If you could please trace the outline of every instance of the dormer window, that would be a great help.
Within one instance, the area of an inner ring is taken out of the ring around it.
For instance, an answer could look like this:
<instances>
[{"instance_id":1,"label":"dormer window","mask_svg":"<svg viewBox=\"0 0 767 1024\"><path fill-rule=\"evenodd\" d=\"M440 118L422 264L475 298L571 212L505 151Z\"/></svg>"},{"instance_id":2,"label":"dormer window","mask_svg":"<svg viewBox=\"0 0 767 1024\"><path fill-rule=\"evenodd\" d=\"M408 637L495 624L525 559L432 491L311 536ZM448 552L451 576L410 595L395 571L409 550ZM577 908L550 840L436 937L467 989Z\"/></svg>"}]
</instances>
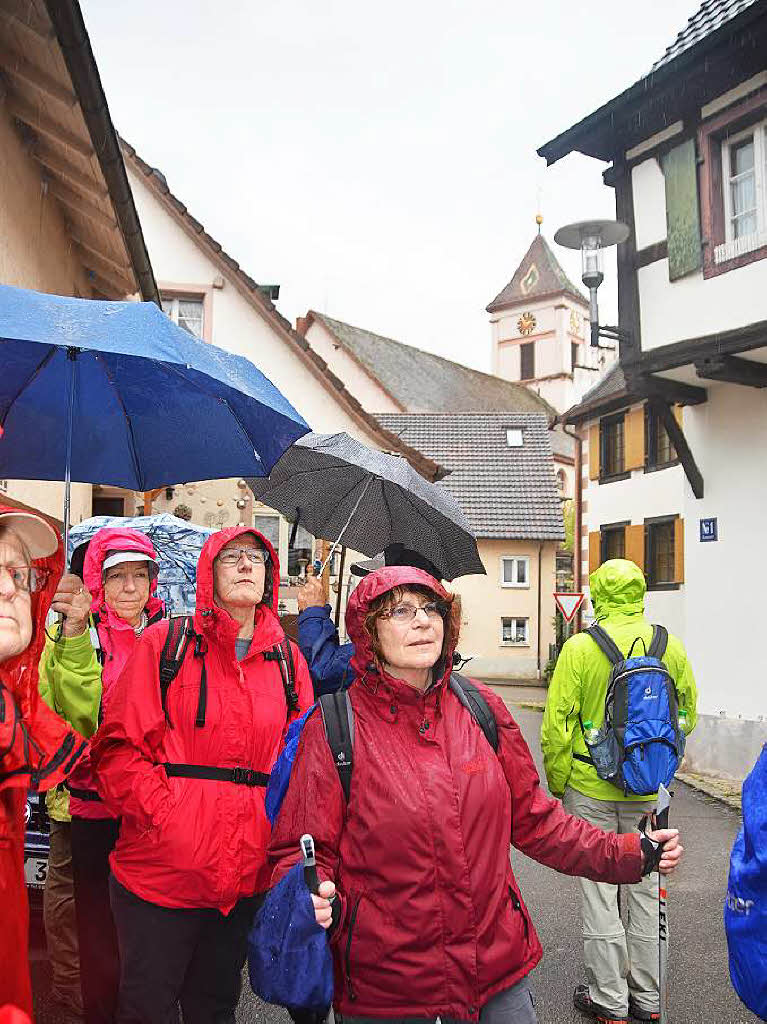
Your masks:
<instances>
[{"instance_id":1,"label":"dormer window","mask_svg":"<svg viewBox=\"0 0 767 1024\"><path fill-rule=\"evenodd\" d=\"M518 428L506 428L506 442L508 447L515 448L522 447L523 443L523 436L522 429Z\"/></svg>"}]
</instances>

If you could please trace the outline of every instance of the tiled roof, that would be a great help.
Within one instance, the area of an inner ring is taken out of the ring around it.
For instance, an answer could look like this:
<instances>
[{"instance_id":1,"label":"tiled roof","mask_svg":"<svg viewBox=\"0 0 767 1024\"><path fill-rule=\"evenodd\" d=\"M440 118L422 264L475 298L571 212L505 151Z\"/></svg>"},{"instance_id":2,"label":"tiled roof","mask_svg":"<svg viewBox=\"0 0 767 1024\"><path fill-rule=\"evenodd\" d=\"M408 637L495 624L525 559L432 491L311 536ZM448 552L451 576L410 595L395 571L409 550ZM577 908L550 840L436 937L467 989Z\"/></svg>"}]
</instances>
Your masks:
<instances>
[{"instance_id":1,"label":"tiled roof","mask_svg":"<svg viewBox=\"0 0 767 1024\"><path fill-rule=\"evenodd\" d=\"M385 427L452 472L438 484L448 489L464 511L478 537L485 538L563 541L564 535L561 502L557 490L547 417L541 413L449 412L445 413L382 414L377 417ZM522 447L508 447L507 428L522 429Z\"/></svg>"},{"instance_id":2,"label":"tiled roof","mask_svg":"<svg viewBox=\"0 0 767 1024\"><path fill-rule=\"evenodd\" d=\"M690 19L685 27L677 36L675 40L667 49L664 54L652 67L653 72L699 42L752 4L757 0L706 0Z\"/></svg>"},{"instance_id":3,"label":"tiled roof","mask_svg":"<svg viewBox=\"0 0 767 1024\"><path fill-rule=\"evenodd\" d=\"M587 301L579 290L569 279L559 263L543 235L537 234L510 281L486 308L490 312L527 301L560 294L566 294L587 306Z\"/></svg>"},{"instance_id":4,"label":"tiled roof","mask_svg":"<svg viewBox=\"0 0 767 1024\"><path fill-rule=\"evenodd\" d=\"M619 362L615 362L592 388L586 392L579 403L565 412L560 419L565 423L574 421L584 418L585 412L596 411L605 404L620 397L627 396L627 387L623 369Z\"/></svg>"},{"instance_id":5,"label":"tiled roof","mask_svg":"<svg viewBox=\"0 0 767 1024\"><path fill-rule=\"evenodd\" d=\"M497 410L541 412L553 419L557 412L544 399L526 387L476 370L434 354L331 318L310 310L306 318L309 323L314 319L324 324L346 351L350 353L404 411L413 412L441 411L447 408L457 411L486 411Z\"/></svg>"}]
</instances>

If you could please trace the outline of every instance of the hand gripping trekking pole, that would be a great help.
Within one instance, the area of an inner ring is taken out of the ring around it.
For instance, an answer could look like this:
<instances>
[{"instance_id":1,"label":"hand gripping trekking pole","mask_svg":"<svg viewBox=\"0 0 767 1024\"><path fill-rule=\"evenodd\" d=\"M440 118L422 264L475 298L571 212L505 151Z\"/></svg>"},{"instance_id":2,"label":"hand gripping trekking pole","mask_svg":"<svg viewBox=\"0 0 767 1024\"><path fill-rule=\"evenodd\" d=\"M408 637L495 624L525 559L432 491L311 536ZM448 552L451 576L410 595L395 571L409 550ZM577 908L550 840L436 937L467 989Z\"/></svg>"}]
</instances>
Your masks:
<instances>
[{"instance_id":1,"label":"hand gripping trekking pole","mask_svg":"<svg viewBox=\"0 0 767 1024\"><path fill-rule=\"evenodd\" d=\"M663 844L656 843L644 833L641 840L645 859L644 875L648 875L653 871L658 870L658 910L659 944L658 950L659 962L659 1021L663 1024L667 1024L667 973L668 951L668 919L666 883L658 868L663 850ZM668 829L671 793L661 784L658 790L658 798L656 808L652 816L652 821L654 829ZM648 821L646 814L640 821L639 830L646 834Z\"/></svg>"}]
</instances>

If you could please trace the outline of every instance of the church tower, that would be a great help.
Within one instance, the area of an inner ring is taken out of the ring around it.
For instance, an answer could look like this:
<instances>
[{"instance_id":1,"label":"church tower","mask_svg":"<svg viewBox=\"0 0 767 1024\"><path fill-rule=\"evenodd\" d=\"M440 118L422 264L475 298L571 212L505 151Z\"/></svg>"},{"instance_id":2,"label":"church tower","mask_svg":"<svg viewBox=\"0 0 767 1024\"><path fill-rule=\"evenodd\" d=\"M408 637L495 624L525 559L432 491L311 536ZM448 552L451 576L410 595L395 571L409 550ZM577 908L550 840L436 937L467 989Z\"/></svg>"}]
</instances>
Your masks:
<instances>
[{"instance_id":1,"label":"church tower","mask_svg":"<svg viewBox=\"0 0 767 1024\"><path fill-rule=\"evenodd\" d=\"M486 308L489 313L492 335L492 373L509 380L525 384L544 398L560 413L575 405L597 381L605 368L616 359L615 347L603 346L592 348L589 343L588 301L569 279L540 231L542 219L539 215L537 234L510 281Z\"/></svg>"}]
</instances>

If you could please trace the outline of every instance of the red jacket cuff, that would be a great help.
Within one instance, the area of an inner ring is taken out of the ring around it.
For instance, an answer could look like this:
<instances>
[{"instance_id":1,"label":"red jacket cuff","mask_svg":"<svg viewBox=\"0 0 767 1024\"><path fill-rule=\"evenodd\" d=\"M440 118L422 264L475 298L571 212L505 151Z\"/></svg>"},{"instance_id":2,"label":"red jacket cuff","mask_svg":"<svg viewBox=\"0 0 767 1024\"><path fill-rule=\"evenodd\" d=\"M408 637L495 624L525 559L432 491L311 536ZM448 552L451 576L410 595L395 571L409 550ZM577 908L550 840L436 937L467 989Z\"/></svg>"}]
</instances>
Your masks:
<instances>
[{"instance_id":1,"label":"red jacket cuff","mask_svg":"<svg viewBox=\"0 0 767 1024\"><path fill-rule=\"evenodd\" d=\"M617 836L623 856L622 873L626 876L620 880L626 883L634 883L640 881L642 876L643 859L641 849L641 838L638 832L624 833Z\"/></svg>"}]
</instances>

